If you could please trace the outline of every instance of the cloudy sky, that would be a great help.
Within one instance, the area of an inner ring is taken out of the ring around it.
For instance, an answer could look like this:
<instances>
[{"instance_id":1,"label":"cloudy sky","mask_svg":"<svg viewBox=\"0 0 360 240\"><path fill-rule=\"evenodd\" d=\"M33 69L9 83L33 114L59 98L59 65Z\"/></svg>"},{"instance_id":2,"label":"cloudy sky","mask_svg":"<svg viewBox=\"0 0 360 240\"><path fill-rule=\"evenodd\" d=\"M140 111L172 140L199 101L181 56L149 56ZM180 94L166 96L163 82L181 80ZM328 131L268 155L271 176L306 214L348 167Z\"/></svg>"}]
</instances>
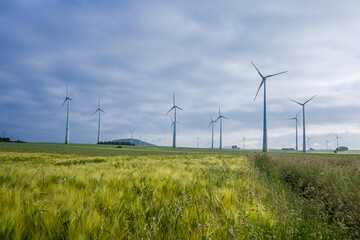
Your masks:
<instances>
[{"instance_id":1,"label":"cloudy sky","mask_svg":"<svg viewBox=\"0 0 360 240\"><path fill-rule=\"evenodd\" d=\"M185 110L178 114L177 146L196 147L196 137L200 137L200 147L210 147L211 135L209 112L216 118L219 105L223 113L228 119L223 122L223 146L242 145L245 135L247 148L262 148L263 90L253 102L261 80L249 61L253 61L264 75L285 71L289 72L267 80L268 124L268 148L295 147L295 122L287 119L295 116L301 108L288 98L302 102L317 94L306 106L307 135L313 148L326 148L326 138L330 148L336 147L335 133L341 136L340 143L352 149L360 149L360 2L356 0L333 1L329 0L310 1L277 0L219 1L166 1L148 0L144 1L30 0L0 0L0 135L31 142L64 142L65 132L66 108L61 106L65 98L67 83L71 99L70 128L70 143L95 143L97 138L97 116L91 114L96 110L99 97L105 113L102 118L102 141L130 137L129 129L136 129L133 136L158 145L170 146L172 142L171 119L165 114L172 106L172 94L176 93L177 105ZM219 127L217 123L215 145L219 144ZM302 127L299 131L299 146L301 147Z\"/></svg>"}]
</instances>

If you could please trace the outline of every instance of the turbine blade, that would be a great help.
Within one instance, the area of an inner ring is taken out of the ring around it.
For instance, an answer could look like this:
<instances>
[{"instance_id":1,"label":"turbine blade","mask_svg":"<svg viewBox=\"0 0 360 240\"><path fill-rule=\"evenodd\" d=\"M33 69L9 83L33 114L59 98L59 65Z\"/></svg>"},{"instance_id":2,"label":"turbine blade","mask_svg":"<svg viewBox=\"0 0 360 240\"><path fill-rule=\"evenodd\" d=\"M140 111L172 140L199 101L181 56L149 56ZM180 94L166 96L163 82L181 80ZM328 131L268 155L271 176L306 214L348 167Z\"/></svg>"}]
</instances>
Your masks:
<instances>
[{"instance_id":1,"label":"turbine blade","mask_svg":"<svg viewBox=\"0 0 360 240\"><path fill-rule=\"evenodd\" d=\"M229 119L227 117L223 116L221 116L225 119Z\"/></svg>"},{"instance_id":2,"label":"turbine blade","mask_svg":"<svg viewBox=\"0 0 360 240\"><path fill-rule=\"evenodd\" d=\"M314 96L305 102L304 104L308 103L310 101L318 95L314 95Z\"/></svg>"},{"instance_id":3,"label":"turbine blade","mask_svg":"<svg viewBox=\"0 0 360 240\"><path fill-rule=\"evenodd\" d=\"M99 110L105 114L105 112L101 109Z\"/></svg>"},{"instance_id":4,"label":"turbine blade","mask_svg":"<svg viewBox=\"0 0 360 240\"><path fill-rule=\"evenodd\" d=\"M66 98L61 106L62 108L63 106L66 102L68 99L67 100Z\"/></svg>"},{"instance_id":5,"label":"turbine blade","mask_svg":"<svg viewBox=\"0 0 360 240\"><path fill-rule=\"evenodd\" d=\"M175 93L173 93L173 106L175 106Z\"/></svg>"},{"instance_id":6,"label":"turbine blade","mask_svg":"<svg viewBox=\"0 0 360 240\"><path fill-rule=\"evenodd\" d=\"M67 98L67 99L73 101L72 98L68 97Z\"/></svg>"},{"instance_id":7,"label":"turbine blade","mask_svg":"<svg viewBox=\"0 0 360 240\"><path fill-rule=\"evenodd\" d=\"M182 111L183 111L183 109L177 106L173 106Z\"/></svg>"},{"instance_id":8,"label":"turbine blade","mask_svg":"<svg viewBox=\"0 0 360 240\"><path fill-rule=\"evenodd\" d=\"M261 83L254 98L254 102L256 98L260 90L260 89L264 82L264 79L262 79Z\"/></svg>"},{"instance_id":9,"label":"turbine blade","mask_svg":"<svg viewBox=\"0 0 360 240\"><path fill-rule=\"evenodd\" d=\"M289 99L289 100L294 102L300 105L305 105L303 104L291 99Z\"/></svg>"},{"instance_id":10,"label":"turbine blade","mask_svg":"<svg viewBox=\"0 0 360 240\"><path fill-rule=\"evenodd\" d=\"M298 116L300 112L300 110L299 110L295 118L297 119Z\"/></svg>"},{"instance_id":11,"label":"turbine blade","mask_svg":"<svg viewBox=\"0 0 360 240\"><path fill-rule=\"evenodd\" d=\"M261 78L264 78L260 71L258 69L253 62L251 62L254 67L257 71Z\"/></svg>"},{"instance_id":12,"label":"turbine blade","mask_svg":"<svg viewBox=\"0 0 360 240\"><path fill-rule=\"evenodd\" d=\"M285 73L287 73L287 71L285 71L278 73L269 75L264 78L267 78L271 77Z\"/></svg>"},{"instance_id":13,"label":"turbine blade","mask_svg":"<svg viewBox=\"0 0 360 240\"><path fill-rule=\"evenodd\" d=\"M170 112L176 107L174 105L166 114L166 115Z\"/></svg>"},{"instance_id":14,"label":"turbine blade","mask_svg":"<svg viewBox=\"0 0 360 240\"><path fill-rule=\"evenodd\" d=\"M100 110L98 109L95 111L94 112L92 115L93 115Z\"/></svg>"},{"instance_id":15,"label":"turbine blade","mask_svg":"<svg viewBox=\"0 0 360 240\"><path fill-rule=\"evenodd\" d=\"M221 112L220 107L219 105L219 118L221 116Z\"/></svg>"},{"instance_id":16,"label":"turbine blade","mask_svg":"<svg viewBox=\"0 0 360 240\"><path fill-rule=\"evenodd\" d=\"M211 121L212 123L213 121L211 114L209 113Z\"/></svg>"}]
</instances>

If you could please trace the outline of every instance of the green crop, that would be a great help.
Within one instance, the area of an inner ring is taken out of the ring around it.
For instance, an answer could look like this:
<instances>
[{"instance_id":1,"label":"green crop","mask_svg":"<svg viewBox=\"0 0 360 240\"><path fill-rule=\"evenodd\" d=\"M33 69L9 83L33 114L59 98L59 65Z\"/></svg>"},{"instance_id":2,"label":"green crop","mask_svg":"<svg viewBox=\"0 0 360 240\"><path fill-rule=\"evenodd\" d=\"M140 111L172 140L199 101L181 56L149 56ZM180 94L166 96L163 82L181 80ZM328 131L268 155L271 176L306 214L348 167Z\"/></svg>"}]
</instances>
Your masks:
<instances>
[{"instance_id":1,"label":"green crop","mask_svg":"<svg viewBox=\"0 0 360 240\"><path fill-rule=\"evenodd\" d=\"M29 144L17 145L5 144L0 146L0 239L331 239L358 238L359 214L359 168L359 156L303 154L253 154L236 151L214 151L207 149L176 149L156 147L126 147L118 150L115 146L43 144Z\"/></svg>"}]
</instances>

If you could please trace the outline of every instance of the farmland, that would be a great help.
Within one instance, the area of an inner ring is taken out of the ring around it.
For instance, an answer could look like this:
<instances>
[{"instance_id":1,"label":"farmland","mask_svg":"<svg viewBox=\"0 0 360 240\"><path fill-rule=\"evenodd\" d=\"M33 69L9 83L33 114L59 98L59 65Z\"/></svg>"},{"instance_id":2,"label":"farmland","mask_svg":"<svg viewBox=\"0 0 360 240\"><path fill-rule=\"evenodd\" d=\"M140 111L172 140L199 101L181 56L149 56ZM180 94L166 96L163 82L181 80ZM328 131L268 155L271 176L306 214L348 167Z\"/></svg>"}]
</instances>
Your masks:
<instances>
[{"instance_id":1,"label":"farmland","mask_svg":"<svg viewBox=\"0 0 360 240\"><path fill-rule=\"evenodd\" d=\"M96 239L100 238L111 239L172 239L176 238L197 239L201 238L216 239L261 239L265 238L288 239L327 239L360 238L360 214L360 155L309 154L283 153L276 152L265 154L227 150L222 151L203 149L176 149L156 147L125 147L119 150L113 146L74 144L66 146L62 144L17 144L5 143L0 145L0 239Z\"/></svg>"}]
</instances>

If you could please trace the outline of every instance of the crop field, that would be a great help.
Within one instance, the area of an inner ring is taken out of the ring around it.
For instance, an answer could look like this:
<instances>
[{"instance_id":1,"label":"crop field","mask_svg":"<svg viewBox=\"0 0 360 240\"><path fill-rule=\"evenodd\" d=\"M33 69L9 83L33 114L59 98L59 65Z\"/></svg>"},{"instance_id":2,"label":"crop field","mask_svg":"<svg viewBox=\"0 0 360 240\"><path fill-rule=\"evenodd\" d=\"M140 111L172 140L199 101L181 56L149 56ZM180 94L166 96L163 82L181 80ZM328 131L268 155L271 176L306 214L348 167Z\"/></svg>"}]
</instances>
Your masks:
<instances>
[{"instance_id":1,"label":"crop field","mask_svg":"<svg viewBox=\"0 0 360 240\"><path fill-rule=\"evenodd\" d=\"M115 146L86 145L38 144L0 144L0 239L272 239L355 239L360 237L360 155L270 153L266 154L226 150L222 151L203 149L176 149L156 147L126 147L118 150Z\"/></svg>"}]
</instances>

